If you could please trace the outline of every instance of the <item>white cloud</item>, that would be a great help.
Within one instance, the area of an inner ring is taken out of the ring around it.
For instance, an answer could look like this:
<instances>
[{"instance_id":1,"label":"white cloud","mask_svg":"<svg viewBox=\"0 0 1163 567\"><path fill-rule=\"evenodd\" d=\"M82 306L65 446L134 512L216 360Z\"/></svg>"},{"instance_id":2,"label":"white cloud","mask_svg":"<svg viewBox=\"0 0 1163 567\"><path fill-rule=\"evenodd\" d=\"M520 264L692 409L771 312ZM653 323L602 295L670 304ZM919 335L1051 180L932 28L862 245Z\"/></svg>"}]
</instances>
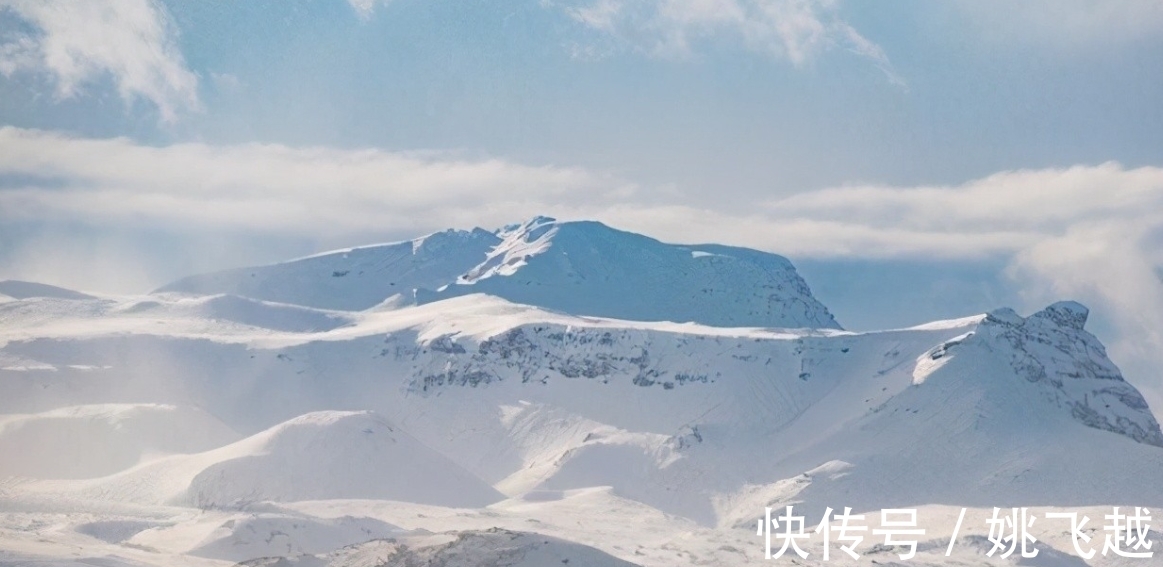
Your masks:
<instances>
[{"instance_id":1,"label":"white cloud","mask_svg":"<svg viewBox=\"0 0 1163 567\"><path fill-rule=\"evenodd\" d=\"M361 233L391 227L401 231L422 230L446 224L505 223L524 214L525 209L551 203L614 202L635 188L602 175L574 168L534 167L493 159L466 160L439 154L395 153L372 150L355 151L256 144L221 147L198 144L182 144L158 148L140 145L125 139L79 139L55 133L6 127L0 129L0 174L29 181L21 186L0 189L0 221L38 220L82 222L100 226L134 223L156 227L175 225L228 228L329 236Z\"/></svg>"},{"instance_id":2,"label":"white cloud","mask_svg":"<svg viewBox=\"0 0 1163 567\"><path fill-rule=\"evenodd\" d=\"M879 233L899 231L939 241L940 235L958 235L966 239L965 243L950 250L942 246L933 248L930 253L956 257L974 250L985 253L1018 251L1044 238L1057 235L1069 227L1092 221L1122 222L1127 219L1142 217L1146 211L1163 210L1163 168L1147 167L1127 170L1115 162L1094 166L1002 172L957 186L908 187L860 186L826 189L772 201L766 204L772 216L790 219L813 218L836 223L848 230L859 229ZM879 253L873 248L862 249L862 255L898 255L900 251L925 244L908 243L906 238Z\"/></svg>"},{"instance_id":3,"label":"white cloud","mask_svg":"<svg viewBox=\"0 0 1163 567\"><path fill-rule=\"evenodd\" d=\"M53 132L5 127L0 128L0 179L20 180L0 189L0 220L79 221L97 225L127 222L239 228L303 235L360 234L386 225L410 232L454 226L502 224L536 213L598 218L676 241L724 240L800 256L824 256L966 258L1029 251L1080 226L1163 226L1154 213L1163 210L1163 167L1127 168L1113 162L1092 166L1003 172L958 185L907 187L875 186L838 187L755 201L745 214L729 208L710 210L671 188L643 187L604 173L571 167L534 166L497 159L466 159L452 154L339 149L262 144L220 146L192 143L153 148L125 139L86 139Z\"/></svg>"},{"instance_id":4,"label":"white cloud","mask_svg":"<svg viewBox=\"0 0 1163 567\"><path fill-rule=\"evenodd\" d=\"M690 55L697 41L720 37L730 37L741 41L748 49L790 61L800 67L822 52L839 47L867 58L883 70L892 81L903 85L882 48L863 36L839 16L838 0L586 0L582 2L561 1L549 3L562 7L574 20L616 42L628 47L655 56L670 57ZM594 48L576 49L582 53L594 53Z\"/></svg>"},{"instance_id":5,"label":"white cloud","mask_svg":"<svg viewBox=\"0 0 1163 567\"><path fill-rule=\"evenodd\" d=\"M181 112L198 108L197 77L187 68L174 40L175 31L163 6L153 0L0 0L0 18L17 18L32 29L32 33L16 33L0 39L0 72L7 76L24 71L47 74L54 82L57 96L64 99L76 96L85 84L91 83L107 75L111 76L121 97L128 103L140 98L156 106L163 121L174 121Z\"/></svg>"}]
</instances>

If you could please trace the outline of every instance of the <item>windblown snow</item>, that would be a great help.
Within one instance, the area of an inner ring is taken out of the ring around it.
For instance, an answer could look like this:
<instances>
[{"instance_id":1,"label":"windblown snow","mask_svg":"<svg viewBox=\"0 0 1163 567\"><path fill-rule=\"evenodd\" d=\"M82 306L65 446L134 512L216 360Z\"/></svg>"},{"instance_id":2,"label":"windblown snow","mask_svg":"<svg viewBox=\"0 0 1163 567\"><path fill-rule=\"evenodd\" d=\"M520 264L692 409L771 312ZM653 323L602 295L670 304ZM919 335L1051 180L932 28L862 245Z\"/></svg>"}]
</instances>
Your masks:
<instances>
[{"instance_id":1,"label":"windblown snow","mask_svg":"<svg viewBox=\"0 0 1163 567\"><path fill-rule=\"evenodd\" d=\"M353 249L274 265L187 278L148 296L73 298L40 295L0 302L0 513L0 564L223 565L242 560L251 565L739 565L762 562L763 549L753 530L765 507L792 506L817 521L827 506L874 514L885 508L915 507L931 528L912 563L923 565L1013 564L982 556L983 517L993 506L1084 512L1098 519L1113 506L1162 506L1163 432L1144 400L1085 327L1088 310L1075 302L1059 302L1024 318L1010 309L910 328L864 333L843 332L783 257L730 247L669 245L593 223L536 219L496 231L446 232L404 243ZM1050 530L1039 544L1055 565L1123 565L1102 556L1074 563L1069 535ZM970 510L960 549L948 559L944 548L962 506ZM864 563L896 560L869 540Z\"/></svg>"}]
</instances>

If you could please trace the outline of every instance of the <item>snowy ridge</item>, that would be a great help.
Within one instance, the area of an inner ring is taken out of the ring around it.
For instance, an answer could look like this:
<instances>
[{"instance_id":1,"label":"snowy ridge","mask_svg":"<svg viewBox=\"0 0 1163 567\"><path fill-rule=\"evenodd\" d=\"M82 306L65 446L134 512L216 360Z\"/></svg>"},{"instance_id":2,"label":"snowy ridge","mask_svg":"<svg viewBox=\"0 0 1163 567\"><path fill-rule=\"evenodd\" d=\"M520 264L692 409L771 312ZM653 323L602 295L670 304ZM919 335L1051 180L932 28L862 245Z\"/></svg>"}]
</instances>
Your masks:
<instances>
[{"instance_id":1,"label":"snowy ridge","mask_svg":"<svg viewBox=\"0 0 1163 567\"><path fill-rule=\"evenodd\" d=\"M489 254L488 258L454 283L433 292L417 291L417 300L427 302L465 294L484 293L517 302L575 314L643 321L691 321L716 326L742 326L840 328L826 308L812 297L810 289L787 260L774 254L722 246L682 246L666 244L645 236L616 230L593 221L561 222L545 217L538 217L524 224L506 227L497 234L503 239Z\"/></svg>"},{"instance_id":2,"label":"snowy ridge","mask_svg":"<svg viewBox=\"0 0 1163 567\"><path fill-rule=\"evenodd\" d=\"M487 255L486 260L457 279L456 284L470 285L490 277L511 276L527 264L527 259L545 252L551 247L554 237L560 229L553 218L538 216L523 224L509 225L495 232L501 240Z\"/></svg>"},{"instance_id":3,"label":"snowy ridge","mask_svg":"<svg viewBox=\"0 0 1163 567\"><path fill-rule=\"evenodd\" d=\"M396 296L403 302L413 303L415 289L435 289L448 283L478 263L499 240L494 234L477 228L471 231L448 230L408 241L339 250L266 266L241 268L184 278L161 287L156 292L175 292L199 295L229 294L268 301L337 310L360 310L372 307Z\"/></svg>"},{"instance_id":4,"label":"snowy ridge","mask_svg":"<svg viewBox=\"0 0 1163 567\"><path fill-rule=\"evenodd\" d=\"M574 314L642 321L692 321L715 326L752 326L802 328L840 328L829 311L815 299L790 262L777 255L752 250L713 245L679 246L587 221L562 222L543 216L490 233L479 228L471 231L448 230L410 241L335 251L278 264L187 277L157 289L158 293L173 292L201 295L225 294L326 309L364 310L386 302L402 304L428 303L455 296L484 293L516 302Z\"/></svg>"}]
</instances>

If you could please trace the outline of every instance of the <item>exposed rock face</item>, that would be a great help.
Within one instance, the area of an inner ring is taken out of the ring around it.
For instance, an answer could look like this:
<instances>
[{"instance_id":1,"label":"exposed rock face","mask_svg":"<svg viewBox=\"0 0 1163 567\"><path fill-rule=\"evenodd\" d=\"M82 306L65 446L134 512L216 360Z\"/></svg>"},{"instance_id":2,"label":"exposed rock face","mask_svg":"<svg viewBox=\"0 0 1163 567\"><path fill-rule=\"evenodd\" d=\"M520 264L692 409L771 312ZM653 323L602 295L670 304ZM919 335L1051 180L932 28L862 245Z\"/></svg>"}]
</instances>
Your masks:
<instances>
[{"instance_id":1,"label":"exposed rock face","mask_svg":"<svg viewBox=\"0 0 1163 567\"><path fill-rule=\"evenodd\" d=\"M1077 420L1091 427L1121 434L1140 442L1163 447L1163 433L1139 391L1125 381L1116 365L1108 358L1105 349L1098 339L1084 329L1088 314L1087 308L1073 301L1057 302L1025 319L1008 309L996 310L987 315L974 336L966 341L988 341L1004 350L1017 374L1029 382L1042 384L1047 399L1067 411Z\"/></svg>"}]
</instances>

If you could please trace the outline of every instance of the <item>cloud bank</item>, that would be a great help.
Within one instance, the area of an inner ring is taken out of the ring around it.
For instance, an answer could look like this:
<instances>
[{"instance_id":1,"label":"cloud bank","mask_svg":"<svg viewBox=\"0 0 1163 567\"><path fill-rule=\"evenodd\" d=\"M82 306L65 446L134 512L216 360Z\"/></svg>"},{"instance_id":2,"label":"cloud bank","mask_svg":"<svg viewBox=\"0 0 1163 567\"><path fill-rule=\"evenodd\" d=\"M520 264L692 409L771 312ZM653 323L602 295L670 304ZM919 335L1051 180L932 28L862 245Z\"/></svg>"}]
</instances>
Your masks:
<instances>
[{"instance_id":1,"label":"cloud bank","mask_svg":"<svg viewBox=\"0 0 1163 567\"><path fill-rule=\"evenodd\" d=\"M0 139L0 221L82 222L99 226L126 223L163 227L176 225L260 230L278 234L342 236L390 227L410 232L476 224L502 224L539 212L568 217L595 217L678 241L725 240L799 256L912 257L968 258L1028 251L1087 227L1113 226L1150 240L1163 217L1163 167L1126 168L1116 163L1002 172L954 186L843 186L754 201L746 213L697 206L670 187L645 187L606 173L571 167L527 165L494 158L471 158L440 152L395 152L261 144L222 146L193 143L154 147L123 139L80 138L56 132L2 127Z\"/></svg>"},{"instance_id":2,"label":"cloud bank","mask_svg":"<svg viewBox=\"0 0 1163 567\"><path fill-rule=\"evenodd\" d=\"M373 150L350 151L316 147L299 148L276 144L217 146L193 143L151 148L125 139L84 139L51 132L0 127L0 176L14 179L0 190L0 220L21 221L79 222L99 226L123 226L128 222L147 228L175 226L266 231L275 234L307 234L337 236L382 230L419 231L442 225L509 220L548 203L579 206L586 201L615 202L634 188L608 176L573 168L527 166L496 159L464 160L448 154L396 153Z\"/></svg>"}]
</instances>

